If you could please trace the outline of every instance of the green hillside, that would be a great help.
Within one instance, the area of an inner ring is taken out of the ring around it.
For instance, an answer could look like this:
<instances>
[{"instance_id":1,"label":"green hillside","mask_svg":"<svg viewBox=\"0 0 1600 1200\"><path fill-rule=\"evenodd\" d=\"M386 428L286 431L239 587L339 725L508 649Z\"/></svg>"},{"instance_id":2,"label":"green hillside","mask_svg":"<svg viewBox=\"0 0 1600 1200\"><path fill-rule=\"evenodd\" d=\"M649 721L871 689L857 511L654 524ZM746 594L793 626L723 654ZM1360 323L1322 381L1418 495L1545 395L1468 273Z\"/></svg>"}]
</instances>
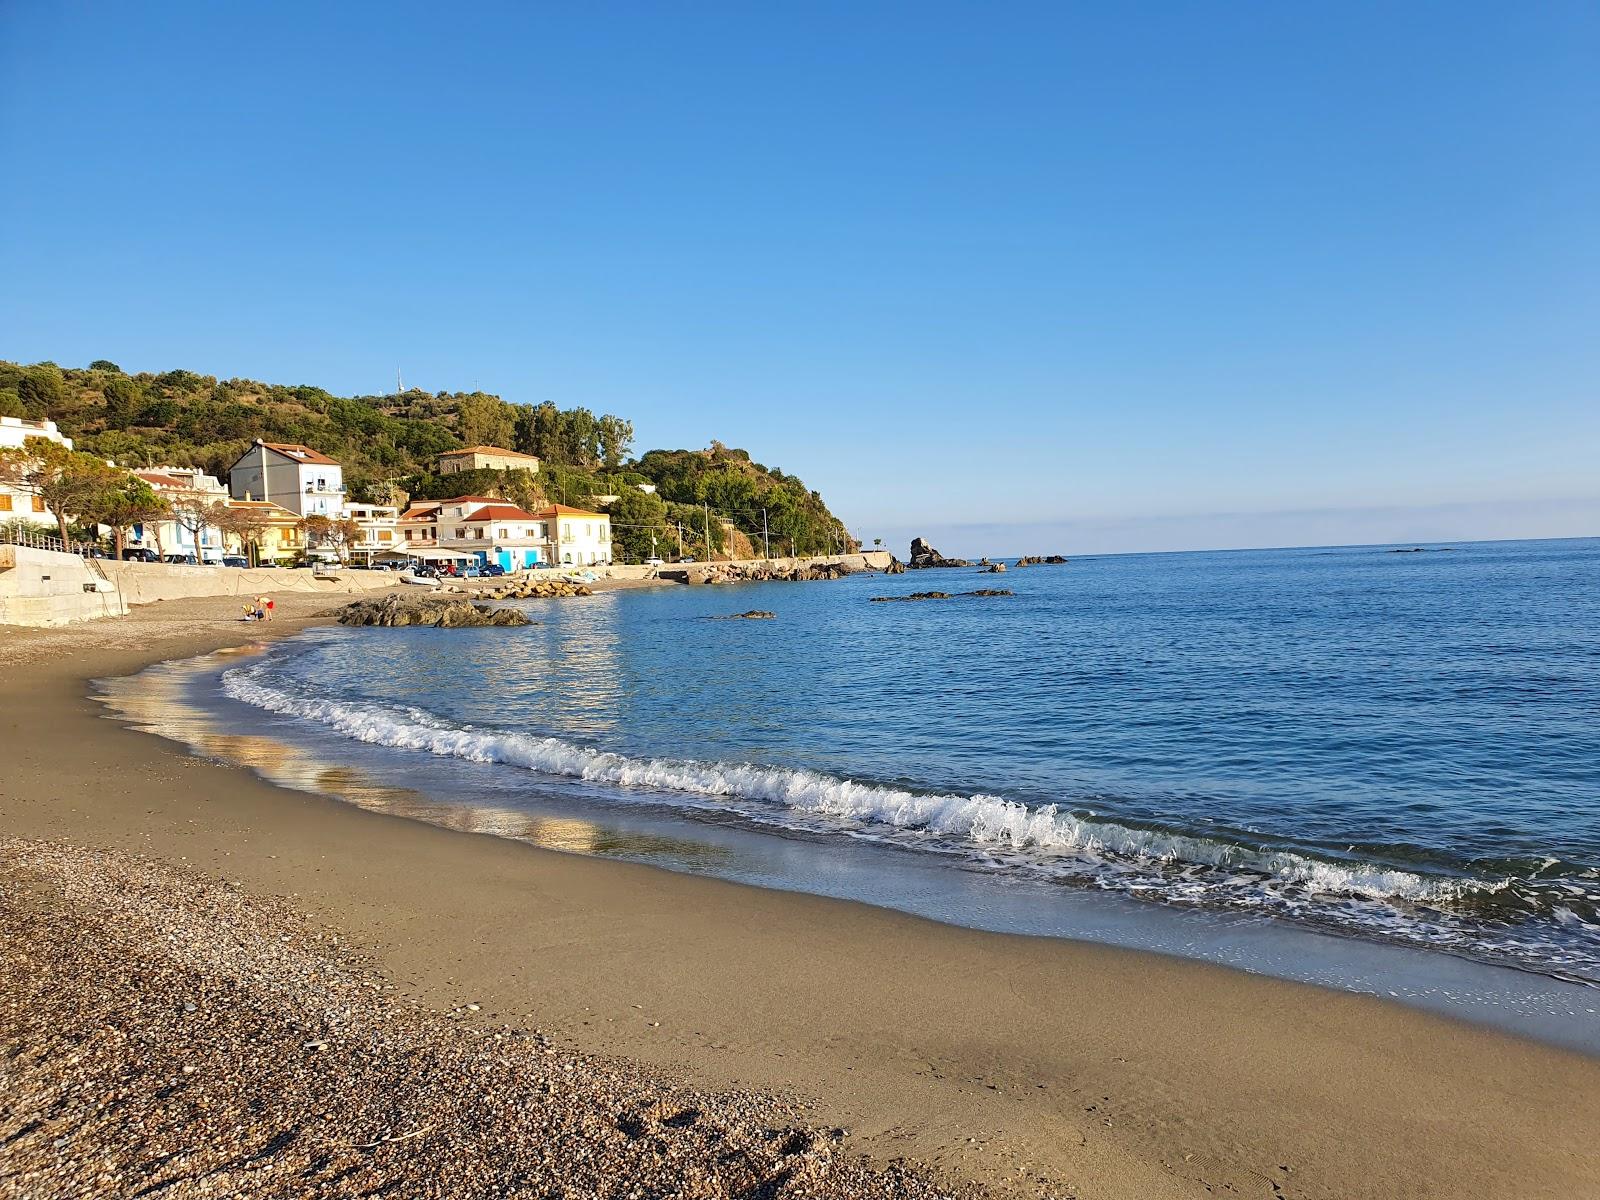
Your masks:
<instances>
[{"instance_id":1,"label":"green hillside","mask_svg":"<svg viewBox=\"0 0 1600 1200\"><path fill-rule=\"evenodd\" d=\"M620 549L633 559L678 545L681 534L685 554L742 553L761 546L764 506L773 552L819 553L855 547L842 523L800 479L754 462L748 453L713 442L708 450L652 450L634 457L632 424L624 418L550 404L518 405L486 393L408 391L389 395L341 397L310 385L285 386L244 379L220 379L184 370L130 375L105 359L81 369L0 361L0 415L53 419L79 448L126 466L194 465L221 476L255 438L302 443L340 460L353 498L374 502L478 492L536 505L551 501L584 506L596 495L619 495L611 509ZM545 465L538 474L480 472L441 479L432 474L438 453L480 443L537 454ZM629 485L654 483L655 496Z\"/></svg>"}]
</instances>

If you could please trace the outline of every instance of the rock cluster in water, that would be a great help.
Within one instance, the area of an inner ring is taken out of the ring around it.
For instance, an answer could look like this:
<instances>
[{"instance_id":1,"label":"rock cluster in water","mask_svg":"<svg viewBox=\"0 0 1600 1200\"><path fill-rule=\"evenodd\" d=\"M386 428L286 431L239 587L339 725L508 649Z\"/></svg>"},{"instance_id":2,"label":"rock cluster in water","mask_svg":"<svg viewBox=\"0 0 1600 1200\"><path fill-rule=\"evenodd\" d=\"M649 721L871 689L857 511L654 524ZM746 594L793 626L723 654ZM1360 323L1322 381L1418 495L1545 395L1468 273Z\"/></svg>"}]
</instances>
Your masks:
<instances>
[{"instance_id":1,"label":"rock cluster in water","mask_svg":"<svg viewBox=\"0 0 1600 1200\"><path fill-rule=\"evenodd\" d=\"M764 610L750 610L745 612L721 616L712 616L705 618L712 620L762 620L775 619L776 613Z\"/></svg>"},{"instance_id":2,"label":"rock cluster in water","mask_svg":"<svg viewBox=\"0 0 1600 1200\"><path fill-rule=\"evenodd\" d=\"M871 598L872 602L895 602L937 600L965 597L1005 597L1015 595L1010 589L980 589L959 593L949 593L938 591L919 592L901 596L880 596Z\"/></svg>"},{"instance_id":3,"label":"rock cluster in water","mask_svg":"<svg viewBox=\"0 0 1600 1200\"><path fill-rule=\"evenodd\" d=\"M471 595L479 599L495 600L541 598L557 598L593 595L592 589L583 583L560 578L534 578L511 580L485 588L469 589L450 587L445 590Z\"/></svg>"},{"instance_id":4,"label":"rock cluster in water","mask_svg":"<svg viewBox=\"0 0 1600 1200\"><path fill-rule=\"evenodd\" d=\"M913 569L960 567L969 567L973 565L969 560L944 557L921 537L913 539L910 549L910 559L908 566Z\"/></svg>"},{"instance_id":5,"label":"rock cluster in water","mask_svg":"<svg viewBox=\"0 0 1600 1200\"><path fill-rule=\"evenodd\" d=\"M691 584L712 584L778 581L793 582L835 579L854 574L860 569L841 562L827 562L786 566L773 562L680 564L662 567L658 572L659 578Z\"/></svg>"},{"instance_id":6,"label":"rock cluster in water","mask_svg":"<svg viewBox=\"0 0 1600 1200\"><path fill-rule=\"evenodd\" d=\"M526 615L517 609L497 608L452 597L411 597L395 593L378 600L367 599L354 602L339 610L338 623L350 626L382 626L387 627L422 626L438 628L495 627L523 626L531 623Z\"/></svg>"},{"instance_id":7,"label":"rock cluster in water","mask_svg":"<svg viewBox=\"0 0 1600 1200\"><path fill-rule=\"evenodd\" d=\"M1020 568L1034 565L1057 564L1066 564L1069 560L1064 556L1059 555L1041 556L1025 556L1018 557L1016 566Z\"/></svg>"}]
</instances>

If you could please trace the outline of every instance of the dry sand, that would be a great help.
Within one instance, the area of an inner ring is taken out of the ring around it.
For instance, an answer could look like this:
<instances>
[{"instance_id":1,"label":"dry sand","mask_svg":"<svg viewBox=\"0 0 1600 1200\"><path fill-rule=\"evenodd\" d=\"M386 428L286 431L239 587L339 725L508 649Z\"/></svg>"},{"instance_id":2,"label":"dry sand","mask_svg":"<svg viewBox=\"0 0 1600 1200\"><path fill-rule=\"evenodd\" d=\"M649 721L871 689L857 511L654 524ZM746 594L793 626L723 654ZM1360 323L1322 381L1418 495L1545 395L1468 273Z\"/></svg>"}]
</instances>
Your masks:
<instances>
[{"instance_id":1,"label":"dry sand","mask_svg":"<svg viewBox=\"0 0 1600 1200\"><path fill-rule=\"evenodd\" d=\"M957 929L861 905L754 889L442 829L283 789L112 723L86 694L88 680L293 629L330 601L286 595L270 630L237 623L235 600L167 602L117 622L52 631L0 631L0 833L137 853L235 884L244 895L281 897L371 956L402 1000L447 1013L473 1002L467 1022L542 1027L562 1046L683 1072L699 1088L752 1087L802 1098L816 1127L849 1130L831 1154L910 1159L952 1181L974 1181L998 1191L1102 1198L1234 1195L1347 1198L1600 1196L1600 1062L1391 1004L1138 952ZM26 896L47 917L48 889ZM26 971L8 942L6 968ZM14 1054L19 1031L0 1029Z\"/></svg>"}]
</instances>

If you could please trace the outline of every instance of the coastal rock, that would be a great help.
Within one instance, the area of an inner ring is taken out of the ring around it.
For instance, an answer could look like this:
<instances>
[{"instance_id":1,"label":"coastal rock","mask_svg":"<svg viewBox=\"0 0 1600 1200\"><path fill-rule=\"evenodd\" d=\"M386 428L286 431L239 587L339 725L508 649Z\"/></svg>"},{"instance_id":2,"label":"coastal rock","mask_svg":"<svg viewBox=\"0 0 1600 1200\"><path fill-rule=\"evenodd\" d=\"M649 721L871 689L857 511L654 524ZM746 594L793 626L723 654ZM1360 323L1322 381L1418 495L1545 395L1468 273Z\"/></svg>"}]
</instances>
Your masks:
<instances>
[{"instance_id":1,"label":"coastal rock","mask_svg":"<svg viewBox=\"0 0 1600 1200\"><path fill-rule=\"evenodd\" d=\"M871 598L871 602L902 602L951 599L965 597L1007 597L1015 594L1009 589L980 589L955 594L937 591L919 592L901 596L880 596Z\"/></svg>"},{"instance_id":2,"label":"coastal rock","mask_svg":"<svg viewBox=\"0 0 1600 1200\"><path fill-rule=\"evenodd\" d=\"M1051 555L1049 556L1023 556L1018 559L1015 565L1019 567L1048 564L1065 564L1070 560L1063 555Z\"/></svg>"},{"instance_id":3,"label":"coastal rock","mask_svg":"<svg viewBox=\"0 0 1600 1200\"><path fill-rule=\"evenodd\" d=\"M338 623L351 626L380 626L387 627L424 626L437 628L496 627L524 626L531 623L525 614L516 609L498 608L453 598L404 596L391 593L382 600L358 600L339 610Z\"/></svg>"},{"instance_id":4,"label":"coastal rock","mask_svg":"<svg viewBox=\"0 0 1600 1200\"><path fill-rule=\"evenodd\" d=\"M981 573L1005 573L1007 569L1006 565L1001 562L996 562L985 567Z\"/></svg>"},{"instance_id":5,"label":"coastal rock","mask_svg":"<svg viewBox=\"0 0 1600 1200\"><path fill-rule=\"evenodd\" d=\"M906 564L897 559L892 557L888 566L884 568L883 574L887 575L902 574L906 572Z\"/></svg>"},{"instance_id":6,"label":"coastal rock","mask_svg":"<svg viewBox=\"0 0 1600 1200\"><path fill-rule=\"evenodd\" d=\"M479 598L492 600L591 596L593 591L587 584L559 578L530 578L496 586L475 593Z\"/></svg>"},{"instance_id":7,"label":"coastal rock","mask_svg":"<svg viewBox=\"0 0 1600 1200\"><path fill-rule=\"evenodd\" d=\"M774 612L762 610L750 610L745 612L721 616L712 616L705 619L713 620L764 620L775 619L776 615Z\"/></svg>"},{"instance_id":8,"label":"coastal rock","mask_svg":"<svg viewBox=\"0 0 1600 1200\"><path fill-rule=\"evenodd\" d=\"M667 566L657 572L659 578L696 585L770 581L797 582L835 579L857 573L859 569L843 562L831 561L785 565L770 561L750 563L715 563Z\"/></svg>"},{"instance_id":9,"label":"coastal rock","mask_svg":"<svg viewBox=\"0 0 1600 1200\"><path fill-rule=\"evenodd\" d=\"M911 569L945 568L954 567L969 567L973 565L970 561L962 559L946 558L937 551L922 538L913 539L910 549L910 560L907 565Z\"/></svg>"}]
</instances>

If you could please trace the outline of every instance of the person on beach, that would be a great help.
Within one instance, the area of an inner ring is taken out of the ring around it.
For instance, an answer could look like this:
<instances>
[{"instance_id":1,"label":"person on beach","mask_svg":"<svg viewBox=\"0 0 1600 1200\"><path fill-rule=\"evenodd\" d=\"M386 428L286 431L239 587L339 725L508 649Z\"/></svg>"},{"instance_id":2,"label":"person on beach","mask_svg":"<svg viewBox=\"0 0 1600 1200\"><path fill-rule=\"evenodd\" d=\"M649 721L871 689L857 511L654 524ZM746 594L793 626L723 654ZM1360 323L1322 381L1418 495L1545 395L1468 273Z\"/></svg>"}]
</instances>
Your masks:
<instances>
[{"instance_id":1,"label":"person on beach","mask_svg":"<svg viewBox=\"0 0 1600 1200\"><path fill-rule=\"evenodd\" d=\"M273 620L273 614L274 602L269 596L260 596L257 601L257 606L262 615L262 619L269 621Z\"/></svg>"}]
</instances>

